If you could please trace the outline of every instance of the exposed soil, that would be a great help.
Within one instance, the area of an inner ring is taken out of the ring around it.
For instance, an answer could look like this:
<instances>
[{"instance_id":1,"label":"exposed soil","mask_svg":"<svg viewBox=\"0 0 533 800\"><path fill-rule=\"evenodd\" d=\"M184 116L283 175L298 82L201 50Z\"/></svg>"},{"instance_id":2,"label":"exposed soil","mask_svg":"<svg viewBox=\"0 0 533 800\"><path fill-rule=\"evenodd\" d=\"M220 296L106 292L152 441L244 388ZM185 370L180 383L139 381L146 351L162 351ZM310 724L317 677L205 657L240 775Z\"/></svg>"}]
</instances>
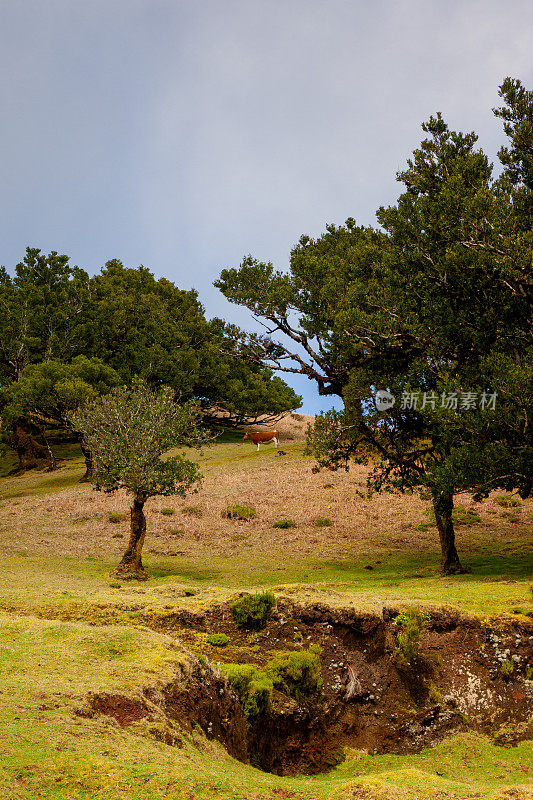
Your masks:
<instances>
[{"instance_id":1,"label":"exposed soil","mask_svg":"<svg viewBox=\"0 0 533 800\"><path fill-rule=\"evenodd\" d=\"M150 710L143 702L136 700L117 694L98 694L89 696L89 706L92 711L98 713L105 714L115 719L121 727L126 727L137 721L150 716ZM89 716L90 714L80 712L82 715Z\"/></svg>"},{"instance_id":2,"label":"exposed soil","mask_svg":"<svg viewBox=\"0 0 533 800\"><path fill-rule=\"evenodd\" d=\"M323 605L299 606L281 599L267 627L260 635L260 647L251 635L235 627L228 606L216 606L201 614L171 612L156 625L178 636L184 645L205 653L213 660L263 665L278 650L297 650L320 643L323 686L321 699L303 705L275 691L269 713L247 723L239 701L229 684L205 660L182 674L179 680L146 698L188 731L199 725L208 738L218 739L234 757L280 775L323 772L342 760L345 745L371 753L412 753L435 744L454 731L471 730L490 734L498 744L511 744L533 735L533 623L499 619L489 623L448 610L434 611L422 634L417 657L405 668L399 668L393 656L397 645L396 609L385 609L382 615L359 613L353 609L332 609ZM123 706L119 713L109 698L99 701L98 710L116 717L122 723L136 712ZM205 644L205 632L224 632L232 639L229 648L215 648ZM511 674L505 675L504 663L513 665Z\"/></svg>"}]
</instances>

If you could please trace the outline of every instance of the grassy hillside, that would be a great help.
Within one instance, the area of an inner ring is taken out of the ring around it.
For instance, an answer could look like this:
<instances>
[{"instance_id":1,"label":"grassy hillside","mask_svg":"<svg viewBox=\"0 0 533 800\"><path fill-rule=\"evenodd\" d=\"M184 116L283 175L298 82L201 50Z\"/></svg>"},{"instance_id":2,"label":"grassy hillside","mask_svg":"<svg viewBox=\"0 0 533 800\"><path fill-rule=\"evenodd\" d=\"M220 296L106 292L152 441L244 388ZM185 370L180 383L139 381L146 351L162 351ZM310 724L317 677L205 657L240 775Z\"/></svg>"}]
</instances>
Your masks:
<instances>
[{"instance_id":1,"label":"grassy hillside","mask_svg":"<svg viewBox=\"0 0 533 800\"><path fill-rule=\"evenodd\" d=\"M358 467L347 473L314 473L300 441L282 442L283 457L270 445L260 451L231 434L199 457L206 478L201 492L186 499L163 498L149 502L145 564L152 577L146 584L121 584L108 575L124 549L128 524L128 498L123 495L104 495L79 482L84 470L80 455L65 449L59 471L8 477L9 461L4 462L0 487L0 521L2 564L0 575L0 750L0 796L8 798L99 798L103 800L165 798L410 798L533 797L533 749L531 741L506 750L477 735L461 734L428 751L409 756L370 756L354 751L334 771L315 777L279 778L235 761L199 733L181 735L178 747L164 743L144 720L123 729L112 717L82 715L90 692L119 692L135 699L144 687L170 680L184 656L170 637L145 627L146 619L179 607L195 611L246 587L269 586L281 595L370 608L411 603L449 605L483 615L531 613L533 502L517 505L497 494L480 504L459 497L458 549L471 574L444 578L438 575L439 544L426 504L414 496L365 496L365 471ZM227 506L253 506L257 516L246 522L222 516ZM273 527L281 519L296 523L294 527Z\"/></svg>"}]
</instances>

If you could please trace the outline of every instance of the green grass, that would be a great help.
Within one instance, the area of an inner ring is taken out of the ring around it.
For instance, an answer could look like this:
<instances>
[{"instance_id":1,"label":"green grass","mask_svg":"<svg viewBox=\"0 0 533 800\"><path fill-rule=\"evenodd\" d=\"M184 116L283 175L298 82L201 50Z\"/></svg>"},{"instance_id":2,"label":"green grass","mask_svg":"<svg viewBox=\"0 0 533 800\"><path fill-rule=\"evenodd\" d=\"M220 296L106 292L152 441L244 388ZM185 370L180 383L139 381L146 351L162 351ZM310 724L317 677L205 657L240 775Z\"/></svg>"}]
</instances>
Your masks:
<instances>
[{"instance_id":1,"label":"green grass","mask_svg":"<svg viewBox=\"0 0 533 800\"><path fill-rule=\"evenodd\" d=\"M179 659L168 638L145 630L60 622L0 614L0 671L2 694L0 709L0 739L2 747L0 794L4 798L62 800L157 800L163 797L173 800L253 800L291 797L300 800L345 800L355 797L356 786L363 796L385 800L403 789L410 800L442 797L466 800L476 796L487 800L504 787L531 786L533 747L530 741L508 749L492 746L485 737L462 733L421 754L406 756L372 756L349 750L346 761L327 774L311 777L284 778L266 774L232 759L216 744L207 742L199 733L183 735L180 749L154 739L144 721L122 730L113 719L99 715L91 719L76 714L89 692L123 693L138 698L141 687L173 678Z\"/></svg>"},{"instance_id":2,"label":"green grass","mask_svg":"<svg viewBox=\"0 0 533 800\"><path fill-rule=\"evenodd\" d=\"M353 800L359 796L377 800L438 800L470 800L474 797L490 800L506 787L532 787L533 743L525 742L511 748L494 747L485 737L464 733L414 756L373 756L350 750L344 763L325 775L282 779L234 761L216 744L207 742L199 732L183 735L180 749L156 740L143 722L122 730L112 719L98 715L92 719L76 715L90 692L120 692L136 698L145 686L172 679L182 656L171 639L145 627L181 607L195 613L213 602L230 601L237 591L258 592L267 588L295 600L380 609L384 605L449 605L478 614L527 613L533 609L529 586L533 565L528 529L502 543L493 542L482 524L474 524L473 533L464 526L458 530L458 547L473 573L445 578L437 574L438 542L424 550L392 549L384 546L369 553L333 557L310 548L298 555L247 549L245 539L229 557L197 550L177 558L146 556L152 579L141 586L112 580L108 575L115 564L113 558L60 556L52 546L47 554L35 554L18 542L15 528L3 530L0 591L0 797L10 800L89 800L269 800ZM84 471L84 460L71 448L72 459L61 462L59 470L8 477L14 459L1 463L0 498L17 512L16 498L55 496L67 487L90 493L91 486L79 483ZM210 474L242 468L264 470L275 458L275 450L245 448L234 431L223 441L199 456L203 472ZM284 444L289 460L302 459L300 444ZM39 533L44 524L37 518L25 522ZM81 535L73 522L72 537ZM468 550L461 547L468 534Z\"/></svg>"}]
</instances>

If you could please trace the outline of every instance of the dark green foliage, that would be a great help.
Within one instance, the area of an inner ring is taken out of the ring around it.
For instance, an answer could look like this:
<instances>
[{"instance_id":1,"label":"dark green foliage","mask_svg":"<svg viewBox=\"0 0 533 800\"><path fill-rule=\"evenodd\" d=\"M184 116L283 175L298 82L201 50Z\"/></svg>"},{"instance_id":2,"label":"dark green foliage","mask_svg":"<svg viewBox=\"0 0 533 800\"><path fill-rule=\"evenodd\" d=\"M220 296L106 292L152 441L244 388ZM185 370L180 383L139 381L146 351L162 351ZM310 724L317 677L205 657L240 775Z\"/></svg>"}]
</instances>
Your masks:
<instances>
[{"instance_id":1,"label":"dark green foliage","mask_svg":"<svg viewBox=\"0 0 533 800\"><path fill-rule=\"evenodd\" d=\"M218 647L223 647L227 645L230 641L229 637L223 633L215 633L207 635L206 640L207 643Z\"/></svg>"},{"instance_id":2,"label":"dark green foliage","mask_svg":"<svg viewBox=\"0 0 533 800\"><path fill-rule=\"evenodd\" d=\"M275 603L275 595L269 591L259 592L259 593L243 595L231 603L231 610L233 618L238 626L247 628L251 630L259 630L265 627L268 619Z\"/></svg>"},{"instance_id":3,"label":"dark green foliage","mask_svg":"<svg viewBox=\"0 0 533 800\"><path fill-rule=\"evenodd\" d=\"M244 713L247 718L253 718L265 713L269 710L273 686L271 679L263 672L250 665L228 664L217 664L218 669L226 675L230 684L236 691L242 704Z\"/></svg>"},{"instance_id":4,"label":"dark green foliage","mask_svg":"<svg viewBox=\"0 0 533 800\"><path fill-rule=\"evenodd\" d=\"M416 657L418 653L418 647L423 627L429 622L429 614L417 608L410 608L398 616L395 621L397 644L393 656L396 663L400 668L409 668Z\"/></svg>"},{"instance_id":5,"label":"dark green foliage","mask_svg":"<svg viewBox=\"0 0 533 800\"><path fill-rule=\"evenodd\" d=\"M369 479L369 490L421 490L433 503L445 574L463 571L456 549L452 513L455 494L467 491L477 500L498 487L527 497L533 488L533 295L531 283L533 202L533 92L526 91L519 81L507 79L500 89L506 106L497 112L504 120L511 146L500 153L505 172L495 181L488 157L478 148L476 134L451 131L439 113L422 126L425 137L397 178L403 186L397 204L377 210L378 230L359 226L350 217L343 226L330 225L317 240L303 235L291 254L290 269L286 274L248 256L238 269L225 269L216 284L230 301L243 305L277 332L275 338L250 334L242 346L280 370L289 368L315 380L321 395L341 397L345 408L318 416L308 438L308 451L316 456L318 467L345 468L351 459L374 467ZM385 412L373 402L376 389L388 390L397 400ZM461 405L473 393L486 404L473 409ZM414 392L420 393L417 405L400 403ZM450 397L458 399L457 409L442 400ZM497 397L495 409L486 405L489 396Z\"/></svg>"},{"instance_id":6,"label":"dark green foliage","mask_svg":"<svg viewBox=\"0 0 533 800\"><path fill-rule=\"evenodd\" d=\"M163 515L167 516L171 516L175 514L175 509L170 507L164 507L166 508L162 508L160 513Z\"/></svg>"},{"instance_id":7,"label":"dark green foliage","mask_svg":"<svg viewBox=\"0 0 533 800\"><path fill-rule=\"evenodd\" d=\"M331 519L324 517L317 517L314 522L315 527L329 527L333 526L333 523Z\"/></svg>"},{"instance_id":8,"label":"dark green foliage","mask_svg":"<svg viewBox=\"0 0 533 800\"><path fill-rule=\"evenodd\" d=\"M275 688L300 702L316 697L320 692L323 683L320 671L320 657L321 648L317 645L313 645L307 650L303 650L277 653L266 665L266 672L271 679Z\"/></svg>"},{"instance_id":9,"label":"dark green foliage","mask_svg":"<svg viewBox=\"0 0 533 800\"><path fill-rule=\"evenodd\" d=\"M27 366L52 359L68 362L79 354L93 355L83 349L83 329L88 321L84 313L89 297L89 277L83 270L70 266L68 257L54 252L46 256L34 248L27 248L24 260L15 267L14 275L10 276L5 268L0 268L0 302L2 309L0 316L0 382L2 386L21 378Z\"/></svg>"},{"instance_id":10,"label":"dark green foliage","mask_svg":"<svg viewBox=\"0 0 533 800\"><path fill-rule=\"evenodd\" d=\"M296 522L290 519L281 519L274 522L273 527L275 528L284 529L293 528L297 526Z\"/></svg>"},{"instance_id":11,"label":"dark green foliage","mask_svg":"<svg viewBox=\"0 0 533 800\"><path fill-rule=\"evenodd\" d=\"M301 399L278 377L258 361L253 363L239 350L235 328L218 319L207 321L195 291L182 291L165 279L157 280L147 268L127 269L117 260L109 261L101 273L90 278L85 271L69 265L69 257L52 252L46 257L37 249L27 249L24 261L17 265L12 276L0 266L0 370L2 433L19 455L21 469L40 465L43 460L54 458L44 439L46 426L65 427L65 412L121 382L128 383L140 377L153 387L170 385L182 402L195 398L201 400L203 419L215 420L220 409L226 411L225 424L252 422L263 413L272 418L301 404ZM80 359L108 370L103 382L88 369L80 376Z\"/></svg>"},{"instance_id":12,"label":"dark green foliage","mask_svg":"<svg viewBox=\"0 0 533 800\"><path fill-rule=\"evenodd\" d=\"M256 511L254 507L241 505L230 505L222 512L222 516L229 519L248 521L256 517Z\"/></svg>"}]
</instances>

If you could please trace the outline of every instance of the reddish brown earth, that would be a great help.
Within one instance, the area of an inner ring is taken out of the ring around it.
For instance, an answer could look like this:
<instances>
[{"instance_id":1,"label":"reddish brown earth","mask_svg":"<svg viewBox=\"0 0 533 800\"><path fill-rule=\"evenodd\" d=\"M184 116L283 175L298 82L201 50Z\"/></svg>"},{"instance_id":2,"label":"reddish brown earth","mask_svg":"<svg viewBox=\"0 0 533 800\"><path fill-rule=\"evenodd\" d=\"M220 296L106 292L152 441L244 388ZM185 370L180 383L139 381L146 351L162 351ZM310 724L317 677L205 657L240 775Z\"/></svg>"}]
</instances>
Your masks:
<instances>
[{"instance_id":1,"label":"reddish brown earth","mask_svg":"<svg viewBox=\"0 0 533 800\"><path fill-rule=\"evenodd\" d=\"M279 599L276 610L260 638L260 647L253 647L251 635L237 628L226 605L217 606L198 614L171 612L157 624L197 650L199 640L212 661L233 661L263 665L276 650L299 650L313 643L320 644L323 690L320 700L301 705L275 691L270 712L248 725L233 689L205 660L183 673L177 681L146 697L150 704L188 731L199 725L208 738L220 740L232 756L278 774L319 773L341 761L345 745L372 753L413 753L436 743L455 731L470 730L487 733L502 744L533 737L533 623L501 619L489 622L448 610L434 611L422 633L418 654L408 668L400 669L395 661L397 610L385 609L382 615L358 612L353 609L331 609L324 605L299 606ZM116 717L121 724L135 717L135 708L118 710L109 697L93 708ZM231 639L231 649L210 647L197 632L225 632ZM514 663L513 673L506 677L500 667L506 658Z\"/></svg>"}]
</instances>

